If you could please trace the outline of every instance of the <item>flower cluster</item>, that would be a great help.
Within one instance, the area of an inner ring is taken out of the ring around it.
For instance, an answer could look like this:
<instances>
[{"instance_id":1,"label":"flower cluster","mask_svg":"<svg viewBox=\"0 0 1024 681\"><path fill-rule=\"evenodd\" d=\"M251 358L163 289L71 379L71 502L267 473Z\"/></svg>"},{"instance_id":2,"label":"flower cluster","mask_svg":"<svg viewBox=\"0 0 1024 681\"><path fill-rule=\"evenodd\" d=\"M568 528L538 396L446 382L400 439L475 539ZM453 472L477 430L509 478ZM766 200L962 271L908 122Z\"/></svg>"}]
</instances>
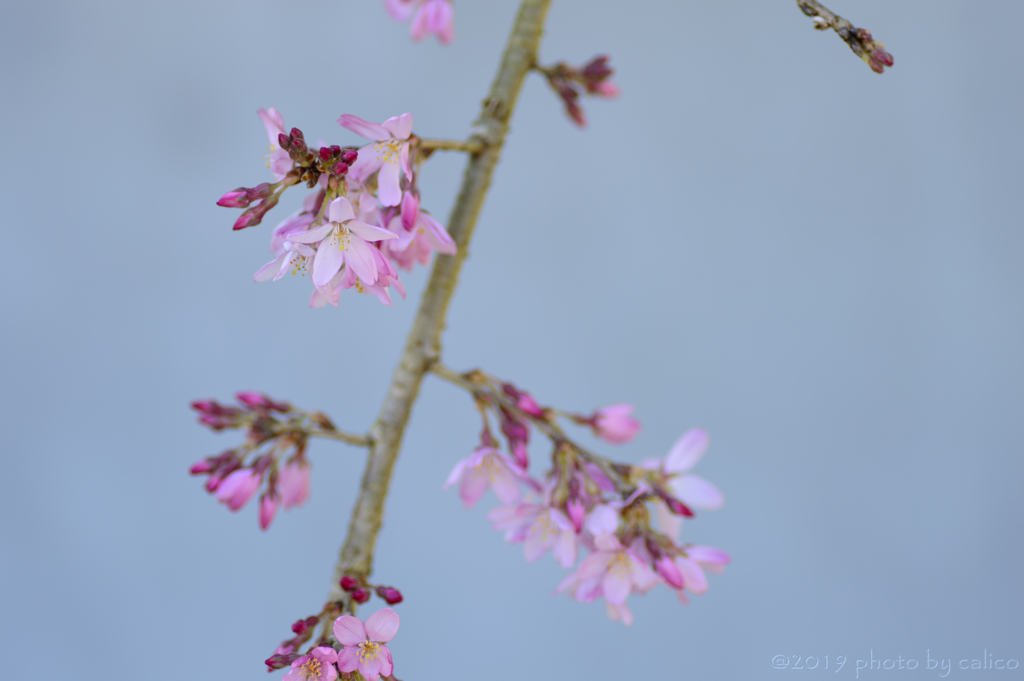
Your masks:
<instances>
[{"instance_id":1,"label":"flower cluster","mask_svg":"<svg viewBox=\"0 0 1024 681\"><path fill-rule=\"evenodd\" d=\"M578 102L582 93L607 98L615 98L619 96L619 88L609 80L615 71L608 65L609 56L599 55L581 67L576 68L564 63L560 63L550 67L536 67L546 77L551 87L563 102L567 115L580 127L585 127L587 122L585 114Z\"/></svg>"},{"instance_id":2,"label":"flower cluster","mask_svg":"<svg viewBox=\"0 0 1024 681\"><path fill-rule=\"evenodd\" d=\"M633 465L613 462L595 455L569 440L555 421L559 415L591 427L600 438L616 444L631 440L640 428L629 405L615 405L584 416L539 406L529 394L478 371L459 375L441 367L436 372L471 391L484 418L480 444L470 456L456 464L444 487L457 486L464 505L470 509L491 489L502 504L487 514L495 529L504 533L507 542L522 543L526 560L533 562L550 550L561 567L574 568L582 551L590 553L555 589L585 603L603 598L610 618L630 624L633 618L626 601L630 593L644 594L659 583L676 592L681 602L687 603L686 593L703 594L708 588L705 572L719 572L731 561L727 553L714 548L680 543L683 518L694 517L694 509L713 510L723 506L724 496L713 484L690 472L708 448L708 434L696 428L683 434L663 459L652 459ZM553 440L552 468L538 480L530 475L527 449L531 427L544 433ZM489 428L489 413L499 419L509 452L503 451Z\"/></svg>"},{"instance_id":3,"label":"flower cluster","mask_svg":"<svg viewBox=\"0 0 1024 681\"><path fill-rule=\"evenodd\" d=\"M334 681L340 674L347 678L354 672L358 672L365 681L376 681L382 677L387 678L392 676L394 668L392 653L386 644L394 638L399 627L399 616L391 608L384 608L371 615L365 622L354 616L344 615L334 619L332 630L335 637L343 647L339 650L330 645L322 638L320 643L301 656L295 652L302 643L295 644L296 640L306 641L320 618L315 616L298 622L292 626L298 637L282 645L275 654L265 661L269 671L289 666L289 672L284 676L284 681Z\"/></svg>"},{"instance_id":4,"label":"flower cluster","mask_svg":"<svg viewBox=\"0 0 1024 681\"><path fill-rule=\"evenodd\" d=\"M309 306L316 308L329 304L337 307L343 289L372 294L385 304L392 305L391 288L404 298L405 293L396 268L411 271L417 262L425 265L433 251L453 255L457 247L442 225L421 208L416 179L419 165L426 156L419 153L417 136L412 135L413 116L407 113L377 124L346 114L337 121L344 127L374 142L359 149L328 145L310 149L301 130L294 128L286 133L282 117L273 107L258 112L270 141L268 166L276 182L230 191L218 201L219 206L247 208L235 223L235 230L259 224L287 188L301 182L314 191L306 197L300 210L283 221L272 233L270 249L275 257L255 273L254 281L280 280L286 273L309 275L314 287Z\"/></svg>"},{"instance_id":5,"label":"flower cluster","mask_svg":"<svg viewBox=\"0 0 1024 681\"><path fill-rule=\"evenodd\" d=\"M384 0L386 10L393 19L404 22L412 17L410 32L412 39L419 42L427 35L436 34L440 43L449 44L454 40L454 11L450 0Z\"/></svg>"},{"instance_id":6,"label":"flower cluster","mask_svg":"<svg viewBox=\"0 0 1024 681\"><path fill-rule=\"evenodd\" d=\"M190 470L191 475L207 475L205 489L232 511L238 511L265 485L259 504L259 524L264 531L269 527L279 507L287 509L305 504L310 488L310 465L305 455L307 440L312 435L337 432L335 427L326 416L318 412L305 412L256 392L241 392L236 395L238 406L225 406L214 400L198 400L191 405L199 414L199 422L216 431L228 429L245 429L246 441L240 446L206 458L193 465Z\"/></svg>"}]
</instances>

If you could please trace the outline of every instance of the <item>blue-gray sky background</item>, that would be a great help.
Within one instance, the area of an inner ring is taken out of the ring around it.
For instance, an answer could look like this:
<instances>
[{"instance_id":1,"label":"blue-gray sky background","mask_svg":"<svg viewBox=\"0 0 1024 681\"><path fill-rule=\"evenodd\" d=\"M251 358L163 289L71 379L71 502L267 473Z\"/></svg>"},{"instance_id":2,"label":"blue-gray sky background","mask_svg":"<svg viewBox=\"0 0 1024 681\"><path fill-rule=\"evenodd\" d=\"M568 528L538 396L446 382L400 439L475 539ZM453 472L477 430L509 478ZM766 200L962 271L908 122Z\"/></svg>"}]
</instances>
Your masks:
<instances>
[{"instance_id":1,"label":"blue-gray sky background","mask_svg":"<svg viewBox=\"0 0 1024 681\"><path fill-rule=\"evenodd\" d=\"M399 459L376 561L377 577L407 594L393 649L398 676L406 681L539 678L766 679L825 673L770 669L776 654L850 657L892 658L1024 657L1024 504L1021 499L1024 390L1024 237L1021 220L1024 3L835 1L834 9L888 44L897 65L883 76L874 75L835 35L817 33L791 0L724 3L557 0L541 51L547 62L611 53L622 99L586 102L590 129L576 131L539 77L528 80L451 309L444 359L455 368L483 367L532 391L542 403L583 411L622 400L634 403L645 428L632 446L594 448L633 461L663 454L684 429L700 425L712 433L712 446L697 470L725 491L726 507L686 525L685 539L725 548L735 562L685 609L663 588L631 601L637 620L630 629L607 620L602 606L549 595L564 573L549 557L530 565L484 519L493 496L469 513L441 485L452 465L474 447L478 422L466 395L427 379ZM213 205L223 191L264 181L265 136L254 110L273 105L312 139L358 143L334 122L342 112L377 121L410 110L421 136L464 137L490 81L515 10L514 0L458 1L456 44L413 43L376 0L96 2L37 0L0 6L0 128L5 131L0 197L5 263L0 270L0 516L0 649L8 678L25 678L56 665L74 679L267 679L262 664L295 620L319 610L362 472L362 451L331 443L314 443L312 500L260 533L253 505L231 515L186 474L189 464L236 441L195 426L187 402L250 388L330 413L341 427L361 431L375 416L425 280L425 269L405 277L410 299L388 310L369 297L343 295L340 309L309 310L307 279L255 285L250 275L268 260L269 231L297 203L299 190L259 228L231 233L236 212ZM423 206L445 218L465 159L440 153L423 171Z\"/></svg>"}]
</instances>

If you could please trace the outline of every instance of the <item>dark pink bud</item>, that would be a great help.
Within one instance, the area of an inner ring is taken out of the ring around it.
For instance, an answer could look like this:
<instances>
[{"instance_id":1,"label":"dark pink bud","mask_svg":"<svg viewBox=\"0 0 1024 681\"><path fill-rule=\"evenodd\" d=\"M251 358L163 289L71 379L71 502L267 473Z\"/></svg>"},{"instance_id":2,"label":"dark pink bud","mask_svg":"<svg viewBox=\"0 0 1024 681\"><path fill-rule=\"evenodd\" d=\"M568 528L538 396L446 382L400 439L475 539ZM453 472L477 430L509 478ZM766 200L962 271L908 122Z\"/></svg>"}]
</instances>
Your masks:
<instances>
[{"instance_id":1,"label":"dark pink bud","mask_svg":"<svg viewBox=\"0 0 1024 681\"><path fill-rule=\"evenodd\" d=\"M331 173L339 176L343 175L347 173L350 167L348 164L342 161L340 161L331 168Z\"/></svg>"},{"instance_id":2,"label":"dark pink bud","mask_svg":"<svg viewBox=\"0 0 1024 681\"><path fill-rule=\"evenodd\" d=\"M332 154L330 148L325 146L326 147L321 147L318 151L319 158L323 161L327 161L331 158Z\"/></svg>"},{"instance_id":3,"label":"dark pink bud","mask_svg":"<svg viewBox=\"0 0 1024 681\"><path fill-rule=\"evenodd\" d=\"M386 601L390 606L404 601L403 596L399 590L392 587L378 586L376 590L377 595Z\"/></svg>"},{"instance_id":4,"label":"dark pink bud","mask_svg":"<svg viewBox=\"0 0 1024 681\"><path fill-rule=\"evenodd\" d=\"M360 581L350 576L346 575L340 579L340 585L343 590L347 592L351 591L359 587Z\"/></svg>"},{"instance_id":5,"label":"dark pink bud","mask_svg":"<svg viewBox=\"0 0 1024 681\"><path fill-rule=\"evenodd\" d=\"M245 212L235 222L233 226L233 230L236 231L258 224L261 220L261 216L257 216L255 213Z\"/></svg>"},{"instance_id":6,"label":"dark pink bud","mask_svg":"<svg viewBox=\"0 0 1024 681\"><path fill-rule=\"evenodd\" d=\"M248 197L248 189L241 187L237 189L230 191L225 194L217 201L217 205L224 207L230 207L235 208L248 206L251 201Z\"/></svg>"},{"instance_id":7,"label":"dark pink bud","mask_svg":"<svg viewBox=\"0 0 1024 681\"><path fill-rule=\"evenodd\" d=\"M688 517L694 517L694 513L687 505L675 498L667 496L663 496L662 498L672 513Z\"/></svg>"},{"instance_id":8,"label":"dark pink bud","mask_svg":"<svg viewBox=\"0 0 1024 681\"><path fill-rule=\"evenodd\" d=\"M216 410L220 408L220 406L215 400L197 400L192 402L190 406L194 409L206 413L216 413Z\"/></svg>"},{"instance_id":9,"label":"dark pink bud","mask_svg":"<svg viewBox=\"0 0 1024 681\"><path fill-rule=\"evenodd\" d=\"M341 150L340 146L336 145L332 145L331 144L330 149L332 156L336 156L340 155L341 151Z\"/></svg>"},{"instance_id":10,"label":"dark pink bud","mask_svg":"<svg viewBox=\"0 0 1024 681\"><path fill-rule=\"evenodd\" d=\"M252 391L244 391L236 393L236 398L241 402L252 408L263 409L268 408L269 404L269 401L267 397L259 393Z\"/></svg>"},{"instance_id":11,"label":"dark pink bud","mask_svg":"<svg viewBox=\"0 0 1024 681\"><path fill-rule=\"evenodd\" d=\"M357 151L350 149L341 152L341 161L345 162L351 166L357 159L358 155Z\"/></svg>"},{"instance_id":12,"label":"dark pink bud","mask_svg":"<svg viewBox=\"0 0 1024 681\"><path fill-rule=\"evenodd\" d=\"M570 499L567 504L567 510L569 518L573 525L574 529L577 534L581 533L585 518L585 507L583 503L580 499Z\"/></svg>"},{"instance_id":13,"label":"dark pink bud","mask_svg":"<svg viewBox=\"0 0 1024 681\"><path fill-rule=\"evenodd\" d=\"M278 135L278 143L279 147L285 150L289 150L291 145L291 138L283 132Z\"/></svg>"},{"instance_id":14,"label":"dark pink bud","mask_svg":"<svg viewBox=\"0 0 1024 681\"><path fill-rule=\"evenodd\" d=\"M198 475L210 472L214 467L212 463L209 459L205 459L197 463L192 466L189 471L191 475Z\"/></svg>"},{"instance_id":15,"label":"dark pink bud","mask_svg":"<svg viewBox=\"0 0 1024 681\"><path fill-rule=\"evenodd\" d=\"M290 132L290 136L293 142L297 140L304 140L304 136L301 130L293 127Z\"/></svg>"},{"instance_id":16,"label":"dark pink bud","mask_svg":"<svg viewBox=\"0 0 1024 681\"><path fill-rule=\"evenodd\" d=\"M290 666L292 662L298 659L299 655L292 653L287 654L275 654L265 660L265 663L268 668L268 672L270 672Z\"/></svg>"},{"instance_id":17,"label":"dark pink bud","mask_svg":"<svg viewBox=\"0 0 1024 681\"><path fill-rule=\"evenodd\" d=\"M582 75L585 79L592 80L602 80L607 78L612 75L613 71L607 64L609 57L606 55L601 55L594 58L583 67L582 71Z\"/></svg>"},{"instance_id":18,"label":"dark pink bud","mask_svg":"<svg viewBox=\"0 0 1024 681\"><path fill-rule=\"evenodd\" d=\"M353 600L357 603L362 604L366 602L371 598L371 594L368 590L361 588L357 588L351 592Z\"/></svg>"}]
</instances>

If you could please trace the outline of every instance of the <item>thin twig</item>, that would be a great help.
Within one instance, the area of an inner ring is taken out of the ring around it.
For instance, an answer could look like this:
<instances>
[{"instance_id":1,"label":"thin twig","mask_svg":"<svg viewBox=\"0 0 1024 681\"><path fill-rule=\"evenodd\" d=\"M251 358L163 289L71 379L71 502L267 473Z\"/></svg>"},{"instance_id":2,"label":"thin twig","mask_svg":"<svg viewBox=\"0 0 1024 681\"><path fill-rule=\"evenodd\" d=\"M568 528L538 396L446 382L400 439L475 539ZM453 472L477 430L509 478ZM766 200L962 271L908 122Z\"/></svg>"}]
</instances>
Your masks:
<instances>
[{"instance_id":1,"label":"thin twig","mask_svg":"<svg viewBox=\"0 0 1024 681\"><path fill-rule=\"evenodd\" d=\"M874 40L870 32L866 29L854 27L852 23L831 11L815 0L797 0L797 4L806 15L814 18L815 29L824 30L831 28L848 44L853 52L870 66L876 73L882 73L886 66L893 67L893 56L884 49L884 44Z\"/></svg>"},{"instance_id":2,"label":"thin twig","mask_svg":"<svg viewBox=\"0 0 1024 681\"><path fill-rule=\"evenodd\" d=\"M483 151L485 145L479 140L471 140L467 141L457 140L431 139L418 138L418 145L420 149L428 153L439 150L443 150L460 151L471 154L477 154Z\"/></svg>"},{"instance_id":3,"label":"thin twig","mask_svg":"<svg viewBox=\"0 0 1024 681\"><path fill-rule=\"evenodd\" d=\"M437 255L414 322L377 419L369 434L372 442L363 475L360 490L335 570L328 601L342 601L345 595L338 582L346 574L367 578L371 572L376 539L382 523L384 507L393 468L400 449L403 434L424 375L431 364L439 358L446 314L469 243L508 130L508 124L524 79L535 60L550 0L522 0L517 16L496 76L470 141L481 146L481 151L470 157L459 193L449 220L448 229L458 248L456 255ZM355 604L348 599L345 608L352 612Z\"/></svg>"},{"instance_id":4,"label":"thin twig","mask_svg":"<svg viewBox=\"0 0 1024 681\"><path fill-rule=\"evenodd\" d=\"M370 438L365 435L358 435L336 430L311 429L307 431L308 436L336 440L363 447L369 447L372 443Z\"/></svg>"}]
</instances>

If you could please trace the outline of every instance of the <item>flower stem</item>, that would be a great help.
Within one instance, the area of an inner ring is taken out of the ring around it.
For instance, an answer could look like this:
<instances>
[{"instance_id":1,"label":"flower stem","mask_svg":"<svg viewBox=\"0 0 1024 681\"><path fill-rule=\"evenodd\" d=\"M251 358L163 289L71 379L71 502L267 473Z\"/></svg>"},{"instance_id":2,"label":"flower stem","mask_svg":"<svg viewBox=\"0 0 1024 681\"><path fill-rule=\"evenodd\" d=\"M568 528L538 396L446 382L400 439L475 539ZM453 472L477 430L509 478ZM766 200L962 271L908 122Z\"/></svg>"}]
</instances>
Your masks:
<instances>
[{"instance_id":1,"label":"flower stem","mask_svg":"<svg viewBox=\"0 0 1024 681\"><path fill-rule=\"evenodd\" d=\"M400 449L402 437L423 378L432 363L439 359L446 314L473 231L508 131L508 124L524 79L534 62L551 0L522 0L517 16L496 76L469 141L480 145L481 150L470 157L459 193L449 219L448 230L458 247L456 255L437 255L414 322L377 419L369 434L371 445L347 535L336 565L328 601L345 601L347 610L354 611L355 605L340 587L339 580L345 574L367 578L371 572L375 545L380 528L393 467Z\"/></svg>"},{"instance_id":2,"label":"flower stem","mask_svg":"<svg viewBox=\"0 0 1024 681\"><path fill-rule=\"evenodd\" d=\"M418 138L418 147L425 152L432 152L438 150L442 150L461 151L470 154L477 154L483 151L485 146L481 141L477 140L462 141L458 140L430 139Z\"/></svg>"}]
</instances>

